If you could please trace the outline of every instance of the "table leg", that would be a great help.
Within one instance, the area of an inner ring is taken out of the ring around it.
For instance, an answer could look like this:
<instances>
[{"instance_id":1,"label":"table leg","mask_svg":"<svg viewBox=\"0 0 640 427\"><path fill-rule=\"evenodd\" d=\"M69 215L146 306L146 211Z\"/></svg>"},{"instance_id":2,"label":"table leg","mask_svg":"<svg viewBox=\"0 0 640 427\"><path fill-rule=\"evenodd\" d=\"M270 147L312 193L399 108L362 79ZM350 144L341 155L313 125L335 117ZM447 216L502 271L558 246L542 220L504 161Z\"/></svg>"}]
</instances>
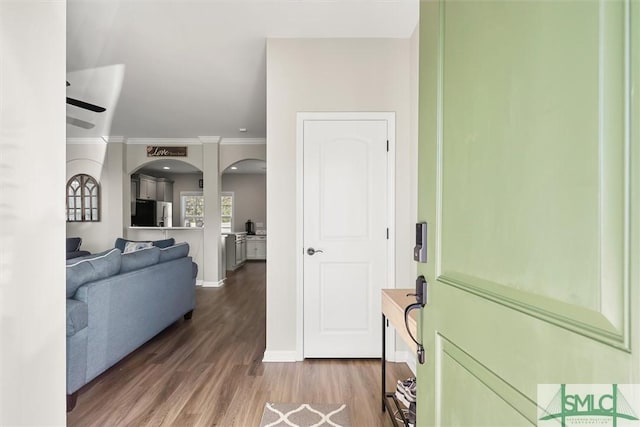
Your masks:
<instances>
[{"instance_id":1,"label":"table leg","mask_svg":"<svg viewBox=\"0 0 640 427\"><path fill-rule=\"evenodd\" d=\"M382 411L385 412L386 408L386 364L386 316L382 313L382 355L381 359L382 367L381 372L382 370Z\"/></svg>"}]
</instances>

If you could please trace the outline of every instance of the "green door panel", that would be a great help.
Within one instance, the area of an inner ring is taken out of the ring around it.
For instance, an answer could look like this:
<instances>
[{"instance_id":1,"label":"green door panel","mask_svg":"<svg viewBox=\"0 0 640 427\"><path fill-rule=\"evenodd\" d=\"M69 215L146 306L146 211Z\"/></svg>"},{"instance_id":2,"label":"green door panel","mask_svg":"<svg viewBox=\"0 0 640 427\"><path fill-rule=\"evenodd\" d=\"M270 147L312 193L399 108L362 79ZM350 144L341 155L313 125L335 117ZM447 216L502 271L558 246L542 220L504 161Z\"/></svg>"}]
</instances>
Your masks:
<instances>
[{"instance_id":1,"label":"green door panel","mask_svg":"<svg viewBox=\"0 0 640 427\"><path fill-rule=\"evenodd\" d=\"M430 262L418 268L430 280L430 301L421 318L421 335L427 350L427 363L418 369L418 425L536 425L536 389L541 383L640 383L638 318L640 283L640 112L638 96L640 84L640 0L532 1L421 1L420 32L419 165L419 219L430 223Z\"/></svg>"}]
</instances>

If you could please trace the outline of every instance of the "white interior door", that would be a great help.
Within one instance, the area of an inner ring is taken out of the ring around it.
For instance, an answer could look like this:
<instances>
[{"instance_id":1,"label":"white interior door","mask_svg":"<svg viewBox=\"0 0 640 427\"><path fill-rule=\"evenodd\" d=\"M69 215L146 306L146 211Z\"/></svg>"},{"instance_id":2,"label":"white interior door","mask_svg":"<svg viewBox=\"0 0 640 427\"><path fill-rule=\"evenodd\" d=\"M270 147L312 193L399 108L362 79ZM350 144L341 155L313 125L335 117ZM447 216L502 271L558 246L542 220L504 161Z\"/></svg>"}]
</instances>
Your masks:
<instances>
[{"instance_id":1,"label":"white interior door","mask_svg":"<svg viewBox=\"0 0 640 427\"><path fill-rule=\"evenodd\" d=\"M380 290L386 285L388 265L387 250L388 205L387 176L387 160L388 120L304 120L303 125L303 163L304 171L303 234L304 248L303 263L304 357L380 357L381 347L380 306Z\"/></svg>"}]
</instances>

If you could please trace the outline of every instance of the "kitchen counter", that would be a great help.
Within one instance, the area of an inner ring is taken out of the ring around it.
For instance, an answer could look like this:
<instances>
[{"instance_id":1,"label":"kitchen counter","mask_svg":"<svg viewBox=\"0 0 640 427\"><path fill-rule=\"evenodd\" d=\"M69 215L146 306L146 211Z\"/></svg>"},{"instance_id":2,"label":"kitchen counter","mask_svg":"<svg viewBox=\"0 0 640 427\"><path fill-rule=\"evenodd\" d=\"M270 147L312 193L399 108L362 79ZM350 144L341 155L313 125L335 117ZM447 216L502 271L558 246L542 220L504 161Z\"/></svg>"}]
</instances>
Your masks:
<instances>
[{"instance_id":1,"label":"kitchen counter","mask_svg":"<svg viewBox=\"0 0 640 427\"><path fill-rule=\"evenodd\" d=\"M202 230L205 228L203 227L166 227L144 226L130 226L129 229L134 230Z\"/></svg>"},{"instance_id":2,"label":"kitchen counter","mask_svg":"<svg viewBox=\"0 0 640 427\"><path fill-rule=\"evenodd\" d=\"M244 232L221 232L222 237L223 236L232 235L246 235L247 238L258 237L265 237L268 235L266 234L252 234L250 235L243 231Z\"/></svg>"}]
</instances>

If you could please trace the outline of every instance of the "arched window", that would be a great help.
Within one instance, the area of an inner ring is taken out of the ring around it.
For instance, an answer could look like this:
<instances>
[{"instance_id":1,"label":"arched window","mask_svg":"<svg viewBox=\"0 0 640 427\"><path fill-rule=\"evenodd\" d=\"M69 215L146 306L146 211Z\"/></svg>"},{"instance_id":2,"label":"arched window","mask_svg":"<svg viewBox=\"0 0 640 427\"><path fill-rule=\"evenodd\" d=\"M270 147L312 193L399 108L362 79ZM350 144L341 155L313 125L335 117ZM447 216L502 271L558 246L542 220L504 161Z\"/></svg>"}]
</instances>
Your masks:
<instances>
[{"instance_id":1,"label":"arched window","mask_svg":"<svg viewBox=\"0 0 640 427\"><path fill-rule=\"evenodd\" d=\"M100 220L99 216L100 210L100 190L97 181L89 175L83 174L79 174L72 177L67 184L67 222L96 222Z\"/></svg>"}]
</instances>

